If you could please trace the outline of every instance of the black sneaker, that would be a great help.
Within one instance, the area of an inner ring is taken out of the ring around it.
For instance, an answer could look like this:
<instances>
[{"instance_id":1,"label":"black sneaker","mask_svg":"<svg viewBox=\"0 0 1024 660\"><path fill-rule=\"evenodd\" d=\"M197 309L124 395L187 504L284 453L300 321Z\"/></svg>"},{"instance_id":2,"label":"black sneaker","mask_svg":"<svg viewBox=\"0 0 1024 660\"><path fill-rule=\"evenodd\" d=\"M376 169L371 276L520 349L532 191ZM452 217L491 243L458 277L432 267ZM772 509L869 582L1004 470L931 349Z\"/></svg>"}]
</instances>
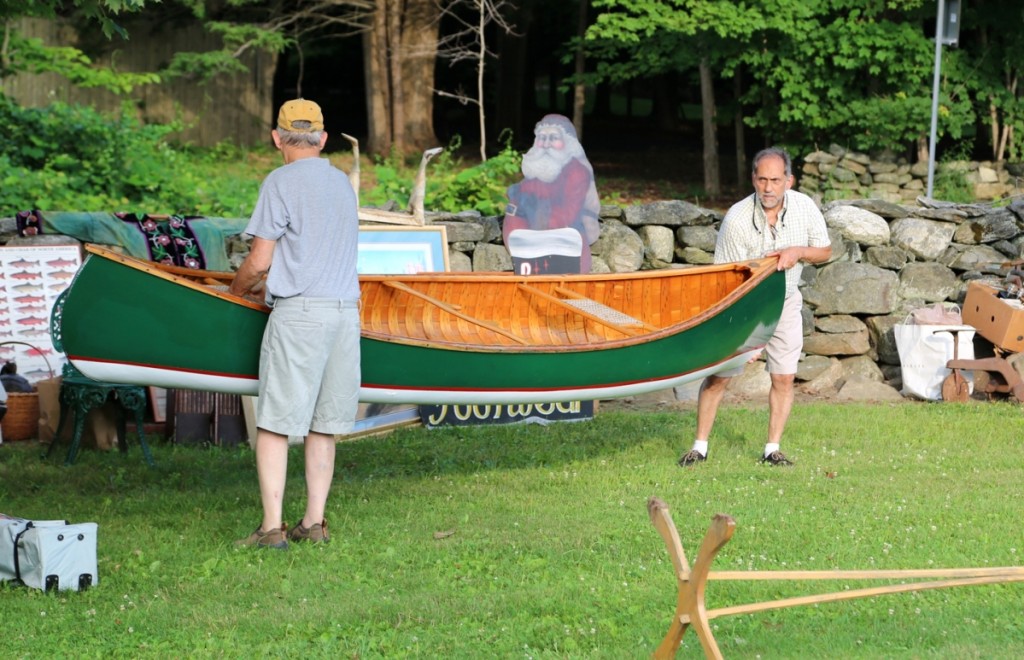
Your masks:
<instances>
[{"instance_id":1,"label":"black sneaker","mask_svg":"<svg viewBox=\"0 0 1024 660\"><path fill-rule=\"evenodd\" d=\"M695 450L691 450L683 455L678 461L678 465L681 467L686 467L694 465L698 463L706 461L707 456Z\"/></svg>"},{"instance_id":2,"label":"black sneaker","mask_svg":"<svg viewBox=\"0 0 1024 660\"><path fill-rule=\"evenodd\" d=\"M781 451L774 451L771 453L762 457L761 462L763 463L767 463L773 466L792 466L793 462L788 459Z\"/></svg>"}]
</instances>

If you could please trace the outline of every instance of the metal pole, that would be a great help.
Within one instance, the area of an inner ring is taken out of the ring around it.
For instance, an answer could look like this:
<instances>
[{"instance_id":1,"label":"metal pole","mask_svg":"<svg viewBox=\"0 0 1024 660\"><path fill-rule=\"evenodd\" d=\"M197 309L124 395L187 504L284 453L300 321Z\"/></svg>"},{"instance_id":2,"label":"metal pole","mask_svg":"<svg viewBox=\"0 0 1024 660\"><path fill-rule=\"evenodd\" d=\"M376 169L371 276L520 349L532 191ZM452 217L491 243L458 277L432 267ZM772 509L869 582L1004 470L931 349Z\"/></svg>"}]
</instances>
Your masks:
<instances>
[{"instance_id":1,"label":"metal pole","mask_svg":"<svg viewBox=\"0 0 1024 660\"><path fill-rule=\"evenodd\" d=\"M941 54L944 26L945 0L938 0L938 10L936 22L935 45L935 58L933 82L930 137L928 161L927 188L926 193L927 198L932 199L936 154L937 121L941 64Z\"/></svg>"}]
</instances>

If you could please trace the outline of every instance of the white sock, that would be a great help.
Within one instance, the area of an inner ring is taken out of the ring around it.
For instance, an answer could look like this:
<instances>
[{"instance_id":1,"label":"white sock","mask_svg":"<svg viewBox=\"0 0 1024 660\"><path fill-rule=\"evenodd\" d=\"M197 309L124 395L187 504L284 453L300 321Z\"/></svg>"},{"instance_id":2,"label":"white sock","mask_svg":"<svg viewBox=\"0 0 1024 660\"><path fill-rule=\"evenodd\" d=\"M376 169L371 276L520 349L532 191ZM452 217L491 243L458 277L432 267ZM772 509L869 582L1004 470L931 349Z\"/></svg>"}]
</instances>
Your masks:
<instances>
[{"instance_id":1,"label":"white sock","mask_svg":"<svg viewBox=\"0 0 1024 660\"><path fill-rule=\"evenodd\" d=\"M708 446L708 440L695 440L692 449L696 451L706 458Z\"/></svg>"},{"instance_id":2,"label":"white sock","mask_svg":"<svg viewBox=\"0 0 1024 660\"><path fill-rule=\"evenodd\" d=\"M764 456L767 457L772 453L779 450L780 446L779 443L766 443L764 451Z\"/></svg>"}]
</instances>

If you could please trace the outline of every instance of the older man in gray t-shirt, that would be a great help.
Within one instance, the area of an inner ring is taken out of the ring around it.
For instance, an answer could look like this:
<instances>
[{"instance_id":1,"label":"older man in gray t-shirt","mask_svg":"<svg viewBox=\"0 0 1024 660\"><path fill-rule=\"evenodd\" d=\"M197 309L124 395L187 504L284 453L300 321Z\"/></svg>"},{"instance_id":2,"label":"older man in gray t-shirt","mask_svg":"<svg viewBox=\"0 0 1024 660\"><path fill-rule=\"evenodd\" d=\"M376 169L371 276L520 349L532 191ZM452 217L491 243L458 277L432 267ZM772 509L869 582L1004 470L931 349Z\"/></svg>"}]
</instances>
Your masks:
<instances>
[{"instance_id":1,"label":"older man in gray t-shirt","mask_svg":"<svg viewBox=\"0 0 1024 660\"><path fill-rule=\"evenodd\" d=\"M266 177L246 232L253 236L251 252L241 266L229 290L236 295L250 294L265 279L265 301L273 307L261 346L257 416L256 458L264 516L261 525L238 545L287 549L289 541L326 542L329 538L324 512L334 470L335 435L350 432L356 415L360 377L357 253L358 223L356 196L346 175L319 156L327 138L319 105L299 98L283 104L272 136L286 163ZM288 532L283 522L283 497L287 469L288 436L304 436L307 501L303 520Z\"/></svg>"}]
</instances>

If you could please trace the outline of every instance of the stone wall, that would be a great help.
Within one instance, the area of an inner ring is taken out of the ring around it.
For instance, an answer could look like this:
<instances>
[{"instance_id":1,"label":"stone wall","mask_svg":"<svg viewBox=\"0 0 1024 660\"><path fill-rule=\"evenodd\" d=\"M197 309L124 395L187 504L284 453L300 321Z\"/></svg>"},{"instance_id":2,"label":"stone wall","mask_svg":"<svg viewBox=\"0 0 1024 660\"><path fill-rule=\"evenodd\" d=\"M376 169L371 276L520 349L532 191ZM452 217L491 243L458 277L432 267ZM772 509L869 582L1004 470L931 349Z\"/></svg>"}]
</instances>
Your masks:
<instances>
[{"instance_id":1,"label":"stone wall","mask_svg":"<svg viewBox=\"0 0 1024 660\"><path fill-rule=\"evenodd\" d=\"M798 183L798 189L825 202L841 199L879 199L895 203L916 203L917 198L927 193L928 162L909 164L906 159L883 153L872 157L834 145L827 151L815 151L805 157ZM966 187L964 193L974 200L996 200L1024 193L1024 164L983 161L956 161L937 164L933 177L933 196L937 196L944 175L959 172Z\"/></svg>"},{"instance_id":2,"label":"stone wall","mask_svg":"<svg viewBox=\"0 0 1024 660\"><path fill-rule=\"evenodd\" d=\"M802 289L805 300L805 352L798 375L801 390L811 394L861 399L899 398L901 364L891 328L905 321L911 310L939 302L962 303L968 281L981 278L1001 283L1007 262L1024 256L1024 197L1002 204L955 204L923 200L913 205L873 199L828 202L822 207L833 245L833 257L829 263L804 269ZM594 272L620 272L711 263L722 213L677 200L622 207L606 206L601 209L601 237L592 246ZM458 214L427 213L428 223L446 227L452 271L510 271L513 263L502 242L500 218L465 212ZM0 242L24 243L68 238L50 236L16 237L13 218L0 219ZM227 249L235 268L243 260L249 245L241 236L229 237ZM751 369L752 389L768 389L762 370Z\"/></svg>"}]
</instances>

